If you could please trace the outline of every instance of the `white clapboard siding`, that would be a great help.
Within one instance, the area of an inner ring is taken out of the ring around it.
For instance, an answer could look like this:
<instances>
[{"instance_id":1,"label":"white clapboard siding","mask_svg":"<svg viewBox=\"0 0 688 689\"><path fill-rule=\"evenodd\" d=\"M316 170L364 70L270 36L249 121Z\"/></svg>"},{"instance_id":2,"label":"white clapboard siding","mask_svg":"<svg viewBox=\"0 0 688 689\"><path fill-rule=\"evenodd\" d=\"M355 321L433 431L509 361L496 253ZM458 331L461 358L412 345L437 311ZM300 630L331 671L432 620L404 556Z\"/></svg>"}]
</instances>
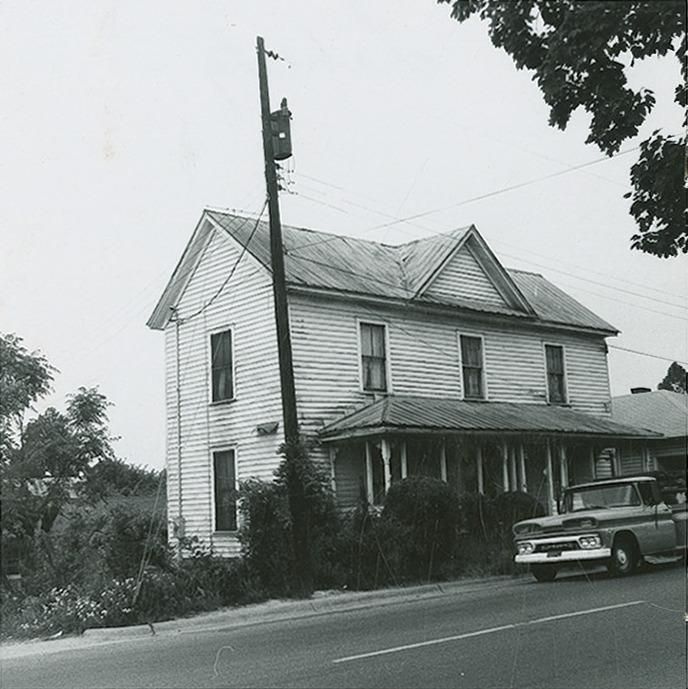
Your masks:
<instances>
[{"instance_id":1,"label":"white clapboard siding","mask_svg":"<svg viewBox=\"0 0 688 689\"><path fill-rule=\"evenodd\" d=\"M458 298L462 300L476 300L485 302L490 304L504 306L506 302L487 275L476 259L468 246L463 246L448 262L434 279L425 291L426 296L448 303L452 303Z\"/></svg>"},{"instance_id":2,"label":"white clapboard siding","mask_svg":"<svg viewBox=\"0 0 688 689\"><path fill-rule=\"evenodd\" d=\"M213 547L218 554L229 556L239 554L239 544L235 536L213 533L213 510L212 451L233 447L236 451L238 480L244 480L250 477L269 479L278 463L277 449L281 441L281 407L271 282L270 275L249 253L245 253L232 278L210 305L199 314L190 318L212 299L228 276L240 253L234 241L217 230L213 235L177 307L182 322L179 328L179 344L181 383L182 510L186 536L194 535ZM176 325L172 321L166 328L166 373L168 508L169 520L176 522L178 515L176 353ZM209 332L232 327L235 365L235 401L210 406L209 375ZM280 421L279 433L260 437L255 429L258 424Z\"/></svg>"},{"instance_id":3,"label":"white clapboard siding","mask_svg":"<svg viewBox=\"0 0 688 689\"><path fill-rule=\"evenodd\" d=\"M356 305L350 302L291 296L291 327L299 411L305 428L313 430L358 405L368 403L373 398L360 390L358 351L358 319L387 323L388 329L392 393L402 394L460 398L462 394L457 337L458 332L482 335L484 339L486 376L489 401L546 403L545 343L564 345L565 351L569 402L572 408L598 415L608 415L609 393L605 342L601 337L549 331L539 331L530 326L508 330L498 325L465 321L460 317L427 316L408 310Z\"/></svg>"}]
</instances>

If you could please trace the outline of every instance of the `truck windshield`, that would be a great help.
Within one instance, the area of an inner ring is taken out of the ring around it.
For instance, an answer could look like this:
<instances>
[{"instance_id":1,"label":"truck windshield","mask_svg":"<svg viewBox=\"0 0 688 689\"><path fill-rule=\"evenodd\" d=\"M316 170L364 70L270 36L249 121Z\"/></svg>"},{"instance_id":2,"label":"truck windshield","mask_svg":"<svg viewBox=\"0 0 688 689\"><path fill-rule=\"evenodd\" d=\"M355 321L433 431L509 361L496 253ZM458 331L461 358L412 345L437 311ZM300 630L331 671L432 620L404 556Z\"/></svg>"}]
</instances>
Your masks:
<instances>
[{"instance_id":1,"label":"truck windshield","mask_svg":"<svg viewBox=\"0 0 688 689\"><path fill-rule=\"evenodd\" d=\"M575 489L567 491L564 498L564 512L572 512L593 509L603 509L632 506L637 506L641 504L640 498L633 483L623 483L600 486L592 486L587 488Z\"/></svg>"}]
</instances>

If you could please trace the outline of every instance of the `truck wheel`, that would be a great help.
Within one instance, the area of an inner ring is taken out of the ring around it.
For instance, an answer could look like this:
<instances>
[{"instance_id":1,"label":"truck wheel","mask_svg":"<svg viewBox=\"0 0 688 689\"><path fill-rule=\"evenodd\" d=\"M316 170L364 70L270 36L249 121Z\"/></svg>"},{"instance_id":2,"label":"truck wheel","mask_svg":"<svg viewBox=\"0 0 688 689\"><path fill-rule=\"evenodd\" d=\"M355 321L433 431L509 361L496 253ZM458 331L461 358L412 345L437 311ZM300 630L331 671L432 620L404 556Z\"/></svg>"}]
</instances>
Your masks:
<instances>
[{"instance_id":1,"label":"truck wheel","mask_svg":"<svg viewBox=\"0 0 688 689\"><path fill-rule=\"evenodd\" d=\"M638 560L638 555L636 546L632 539L628 538L620 538L615 541L612 551L612 555L608 567L609 573L613 576L628 576L635 570Z\"/></svg>"},{"instance_id":2,"label":"truck wheel","mask_svg":"<svg viewBox=\"0 0 688 689\"><path fill-rule=\"evenodd\" d=\"M557 567L550 565L535 565L531 565L531 572L536 580L541 583L551 582L555 579L557 572Z\"/></svg>"}]
</instances>

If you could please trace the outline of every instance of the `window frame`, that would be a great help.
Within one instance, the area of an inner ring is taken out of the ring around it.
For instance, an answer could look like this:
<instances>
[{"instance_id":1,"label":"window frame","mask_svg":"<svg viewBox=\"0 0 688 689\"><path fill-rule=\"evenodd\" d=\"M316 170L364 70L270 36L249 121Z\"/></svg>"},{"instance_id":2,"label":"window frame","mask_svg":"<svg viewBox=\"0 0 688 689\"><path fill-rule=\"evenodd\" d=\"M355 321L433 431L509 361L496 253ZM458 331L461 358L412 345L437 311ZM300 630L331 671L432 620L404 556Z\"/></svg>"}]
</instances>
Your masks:
<instances>
[{"instance_id":1,"label":"window frame","mask_svg":"<svg viewBox=\"0 0 688 689\"><path fill-rule=\"evenodd\" d=\"M239 501L238 496L235 502L235 529L217 529L217 506L215 488L216 490L215 455L224 452L233 452L234 476L234 489L238 492L239 487L238 470L238 449L236 444L223 446L211 447L209 453L210 457L211 483L211 503L212 507L211 514L211 521L212 533L221 535L226 534L235 535L239 529Z\"/></svg>"},{"instance_id":2,"label":"window frame","mask_svg":"<svg viewBox=\"0 0 688 689\"><path fill-rule=\"evenodd\" d=\"M380 321L358 317L356 318L357 338L358 363L359 377L359 391L367 395L373 395L375 394L384 395L392 394L393 388L391 369L390 343L389 332L389 324L384 321ZM368 325L379 326L384 328L384 335L386 390L369 390L364 387L362 341L361 332L363 324Z\"/></svg>"},{"instance_id":3,"label":"window frame","mask_svg":"<svg viewBox=\"0 0 688 689\"><path fill-rule=\"evenodd\" d=\"M547 404L556 405L569 405L569 392L567 366L567 361L566 348L564 344L553 342L543 341L542 345L542 349L544 365L545 391ZM562 353L563 380L564 392L564 401L553 401L550 399L549 378L549 374L547 360L547 347L557 347L561 349Z\"/></svg>"},{"instance_id":4,"label":"window frame","mask_svg":"<svg viewBox=\"0 0 688 689\"><path fill-rule=\"evenodd\" d=\"M237 397L235 343L235 326L231 324L207 332L207 350L208 372L208 398L210 406L216 406L226 404L234 401ZM213 363L212 340L213 335L217 335L226 332L230 332L230 338L231 368L232 384L232 396L219 400L213 400Z\"/></svg>"},{"instance_id":5,"label":"window frame","mask_svg":"<svg viewBox=\"0 0 688 689\"><path fill-rule=\"evenodd\" d=\"M487 380L486 367L485 339L484 334L467 331L457 331L457 342L461 391L461 395L460 399L466 401L489 401L489 394ZM482 365L481 370L482 371L481 380L483 396L479 398L466 396L466 389L463 368L464 368L461 341L461 336L475 338L481 340L481 361Z\"/></svg>"}]
</instances>

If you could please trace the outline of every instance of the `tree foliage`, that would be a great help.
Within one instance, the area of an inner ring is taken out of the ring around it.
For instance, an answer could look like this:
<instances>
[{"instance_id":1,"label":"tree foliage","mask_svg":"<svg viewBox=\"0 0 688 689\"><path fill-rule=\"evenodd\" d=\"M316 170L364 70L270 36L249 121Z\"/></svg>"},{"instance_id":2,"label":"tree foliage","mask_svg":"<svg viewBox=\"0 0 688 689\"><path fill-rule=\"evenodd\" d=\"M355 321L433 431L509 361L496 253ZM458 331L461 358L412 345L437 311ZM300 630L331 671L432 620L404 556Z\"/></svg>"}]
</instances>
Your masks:
<instances>
[{"instance_id":1,"label":"tree foliage","mask_svg":"<svg viewBox=\"0 0 688 689\"><path fill-rule=\"evenodd\" d=\"M682 0L646 1L514 0L507 2L492 0L437 0L452 5L451 16L460 23L476 15L488 23L488 31L493 44L504 49L513 59L517 68L530 70L550 109L549 124L565 130L574 111L581 107L592 116L586 143L594 143L608 156L616 153L624 141L635 136L655 104L655 94L648 88L634 89L628 85L627 72L638 60L674 53L680 62L682 79L675 92L675 101L686 111L686 3ZM665 135L656 130L640 147L640 156L631 171L630 211L639 230L631 239L631 247L663 258L688 252L688 240L684 183L685 137Z\"/></svg>"},{"instance_id":2,"label":"tree foliage","mask_svg":"<svg viewBox=\"0 0 688 689\"><path fill-rule=\"evenodd\" d=\"M666 390L684 394L688 394L688 373L684 367L677 362L673 362L669 367L667 373L663 379L658 385L657 390Z\"/></svg>"},{"instance_id":3,"label":"tree foliage","mask_svg":"<svg viewBox=\"0 0 688 689\"><path fill-rule=\"evenodd\" d=\"M125 493L139 487L139 494L152 492L158 484L159 473L128 465L115 457L108 425L107 409L110 405L106 397L95 388L80 387L75 393L68 396L65 411L50 407L27 422L25 417L35 403L49 392L55 370L42 354L28 351L20 338L14 335L0 336L0 454L3 542L12 539L24 540L32 538L37 530L49 532L61 511L69 501L78 498L92 503L114 492Z\"/></svg>"}]
</instances>

